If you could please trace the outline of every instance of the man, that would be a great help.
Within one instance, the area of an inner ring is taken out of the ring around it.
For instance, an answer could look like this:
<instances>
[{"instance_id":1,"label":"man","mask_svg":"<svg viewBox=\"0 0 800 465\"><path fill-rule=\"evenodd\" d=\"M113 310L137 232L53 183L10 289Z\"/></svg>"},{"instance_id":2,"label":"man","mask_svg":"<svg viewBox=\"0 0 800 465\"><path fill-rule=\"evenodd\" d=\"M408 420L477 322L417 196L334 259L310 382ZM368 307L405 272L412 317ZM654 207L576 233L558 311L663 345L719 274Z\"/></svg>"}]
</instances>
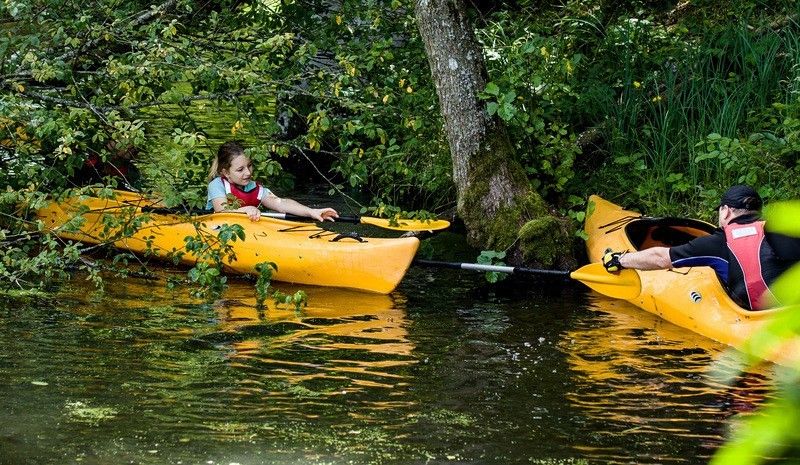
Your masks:
<instances>
[{"instance_id":1,"label":"man","mask_svg":"<svg viewBox=\"0 0 800 465\"><path fill-rule=\"evenodd\" d=\"M711 266L725 285L730 296L742 307L755 310L764 309L779 303L768 287L780 275L800 259L800 239L764 231L764 221L759 218L763 202L758 193L750 186L738 185L730 188L723 196L718 208L720 228L711 235L697 238L683 245L672 247L654 247L631 253L607 251L602 260L605 267L611 272L624 268L643 270L668 269L678 267Z\"/></svg>"}]
</instances>

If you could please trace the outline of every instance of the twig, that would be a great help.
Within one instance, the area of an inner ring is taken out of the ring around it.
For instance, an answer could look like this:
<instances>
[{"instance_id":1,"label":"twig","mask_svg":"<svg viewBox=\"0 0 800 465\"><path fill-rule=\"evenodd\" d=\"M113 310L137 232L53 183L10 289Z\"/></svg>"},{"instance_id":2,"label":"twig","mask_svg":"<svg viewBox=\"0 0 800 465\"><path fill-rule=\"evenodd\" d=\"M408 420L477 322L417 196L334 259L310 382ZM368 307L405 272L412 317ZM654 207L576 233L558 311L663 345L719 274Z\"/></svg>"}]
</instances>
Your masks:
<instances>
[{"instance_id":1,"label":"twig","mask_svg":"<svg viewBox=\"0 0 800 465\"><path fill-rule=\"evenodd\" d=\"M303 148L293 144L286 144L295 148L309 163L316 172L338 193L344 197L350 200L363 209L364 206L358 201L344 192L324 174L321 171L305 152Z\"/></svg>"}]
</instances>

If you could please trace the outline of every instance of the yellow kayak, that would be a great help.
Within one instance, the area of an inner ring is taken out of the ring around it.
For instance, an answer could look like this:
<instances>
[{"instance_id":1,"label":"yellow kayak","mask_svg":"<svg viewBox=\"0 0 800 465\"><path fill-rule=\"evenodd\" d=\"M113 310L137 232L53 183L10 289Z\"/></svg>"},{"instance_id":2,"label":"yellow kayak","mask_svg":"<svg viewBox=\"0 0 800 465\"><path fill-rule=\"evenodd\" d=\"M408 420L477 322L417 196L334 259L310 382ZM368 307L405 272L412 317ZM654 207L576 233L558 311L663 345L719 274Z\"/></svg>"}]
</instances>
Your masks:
<instances>
[{"instance_id":1,"label":"yellow kayak","mask_svg":"<svg viewBox=\"0 0 800 465\"><path fill-rule=\"evenodd\" d=\"M751 311L741 308L727 295L714 271L709 267L691 267L668 270L638 271L641 282L641 291L635 296L625 300L674 324L733 347L742 348L746 340L759 328L780 312L781 308L758 311ZM585 225L588 257L591 262L600 262L607 247L617 251L635 251L657 246L673 246L685 243L694 238L712 233L716 227L703 221L677 218L651 218L622 208L597 196L590 196ZM773 362L786 363L798 359L798 345L794 344L769 357Z\"/></svg>"},{"instance_id":2,"label":"yellow kayak","mask_svg":"<svg viewBox=\"0 0 800 465\"><path fill-rule=\"evenodd\" d=\"M419 240L413 237L399 238L366 238L346 236L320 228L312 223L304 223L271 218L262 218L257 222L250 221L246 215L239 213L217 213L193 216L151 212L152 207L159 207L158 202L130 192L115 191L112 199L93 197L78 197L52 203L36 212L47 228L62 238L89 244L107 243L116 248L139 253L152 253L161 258L178 258L181 263L194 265L199 259L185 248L185 238L199 236L213 247L218 241L218 232L225 226L240 225L245 232L245 239L231 242L234 255L224 263L226 271L241 274L253 274L259 263L272 262L278 265L272 279L284 282L356 289L384 294L391 292L404 276L419 246ZM85 221L76 228L69 221L82 210ZM121 225L113 222L122 218L130 219ZM123 238L120 233L124 230L128 232Z\"/></svg>"}]
</instances>

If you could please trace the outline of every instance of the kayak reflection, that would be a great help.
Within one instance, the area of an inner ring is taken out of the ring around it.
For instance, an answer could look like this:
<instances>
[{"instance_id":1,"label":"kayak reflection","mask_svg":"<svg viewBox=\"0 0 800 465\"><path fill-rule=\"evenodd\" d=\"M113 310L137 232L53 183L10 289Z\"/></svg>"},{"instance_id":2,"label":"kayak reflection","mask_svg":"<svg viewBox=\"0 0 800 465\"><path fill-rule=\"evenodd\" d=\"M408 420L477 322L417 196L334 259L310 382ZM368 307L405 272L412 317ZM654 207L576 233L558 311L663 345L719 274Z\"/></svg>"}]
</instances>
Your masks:
<instances>
[{"instance_id":1,"label":"kayak reflection","mask_svg":"<svg viewBox=\"0 0 800 465\"><path fill-rule=\"evenodd\" d=\"M709 449L701 454L709 453L723 440L724 430L719 426L726 417L751 410L769 396L772 390L767 371L747 373L730 386L711 376L712 371L727 363L726 346L668 322L626 302L591 294L588 308L593 311L584 315L567 330L559 344L569 366L572 386L565 395L570 403L592 422L599 422L595 430L626 436L636 442L659 443L668 435L698 439ZM628 451L607 451L611 455L628 454ZM720 421L708 422L710 417ZM579 447L593 448L588 444Z\"/></svg>"},{"instance_id":2,"label":"kayak reflection","mask_svg":"<svg viewBox=\"0 0 800 465\"><path fill-rule=\"evenodd\" d=\"M414 346L408 338L407 322L401 294L390 296L338 289L318 287L302 287L308 297L308 305L296 310L294 306L267 301L264 309L257 309L252 284L239 282L229 287L222 299L214 304L220 323L212 333L198 336L201 340L214 341L227 346L231 361L242 366L253 366L293 384L336 379L337 392L365 387L394 388L406 378L399 370L416 362L412 354ZM281 290L287 293L295 291L287 287Z\"/></svg>"}]
</instances>

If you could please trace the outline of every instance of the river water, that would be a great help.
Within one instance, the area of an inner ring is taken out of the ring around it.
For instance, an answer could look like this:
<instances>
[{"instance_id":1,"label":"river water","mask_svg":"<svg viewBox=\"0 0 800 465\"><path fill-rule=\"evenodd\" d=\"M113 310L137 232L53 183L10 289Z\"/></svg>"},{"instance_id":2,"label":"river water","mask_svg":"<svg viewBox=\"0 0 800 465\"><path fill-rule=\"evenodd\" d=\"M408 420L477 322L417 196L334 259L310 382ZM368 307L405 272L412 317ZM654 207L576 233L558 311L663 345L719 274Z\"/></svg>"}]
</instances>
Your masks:
<instances>
[{"instance_id":1,"label":"river water","mask_svg":"<svg viewBox=\"0 0 800 465\"><path fill-rule=\"evenodd\" d=\"M0 464L404 464L443 463L634 464L706 463L738 416L751 411L772 393L768 369L741 377L731 387L707 375L725 349L720 345L659 320L627 304L605 299L576 284L557 280L510 280L494 286L468 272L412 268L400 287L389 296L304 286L310 304L299 310L270 304L263 312L256 309L252 282L234 279L221 298L210 304L193 298L186 286L168 290L162 281L108 278L104 292L95 291L78 276L48 297L0 301ZM297 286L279 285L287 293Z\"/></svg>"}]
</instances>

